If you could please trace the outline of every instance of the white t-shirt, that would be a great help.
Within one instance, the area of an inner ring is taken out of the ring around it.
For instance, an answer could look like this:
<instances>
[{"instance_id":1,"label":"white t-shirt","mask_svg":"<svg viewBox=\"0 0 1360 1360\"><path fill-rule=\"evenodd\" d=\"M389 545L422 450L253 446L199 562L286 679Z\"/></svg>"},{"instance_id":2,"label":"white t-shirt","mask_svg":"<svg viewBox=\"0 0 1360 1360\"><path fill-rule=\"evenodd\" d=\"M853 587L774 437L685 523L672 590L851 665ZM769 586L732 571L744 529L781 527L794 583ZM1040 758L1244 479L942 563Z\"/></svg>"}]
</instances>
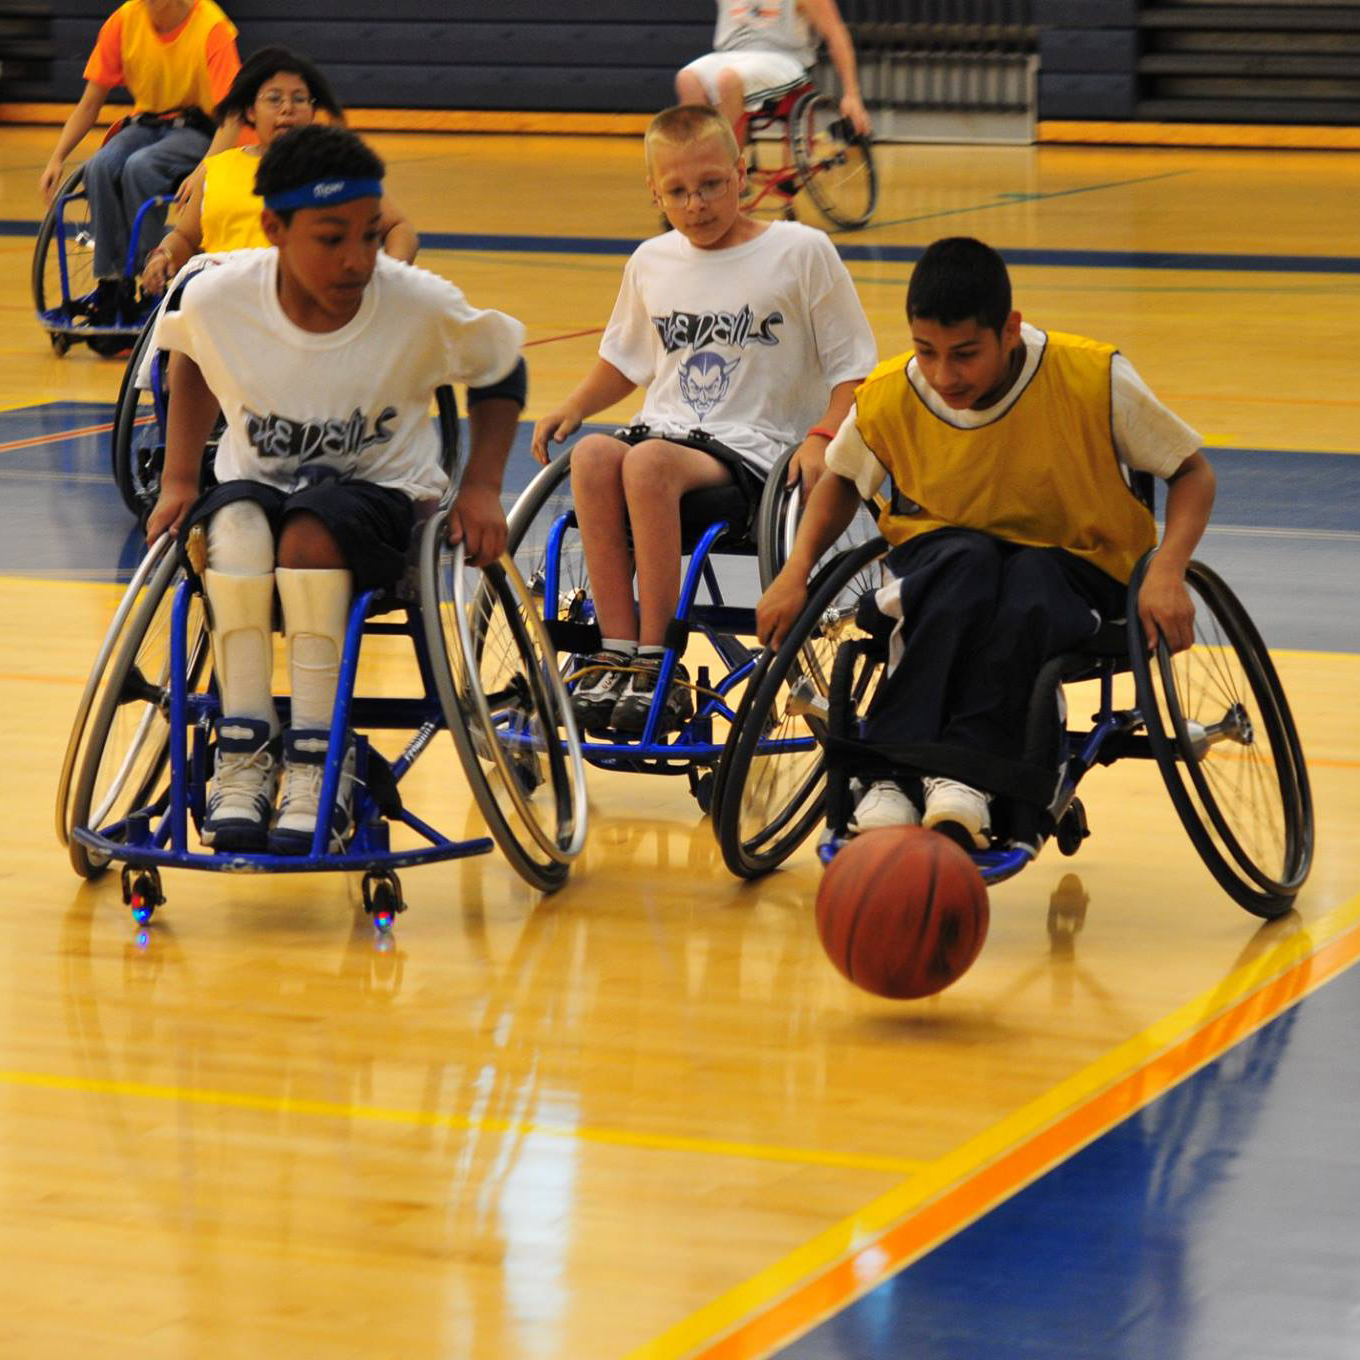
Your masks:
<instances>
[{"instance_id":1,"label":"white t-shirt","mask_svg":"<svg viewBox=\"0 0 1360 1360\"><path fill-rule=\"evenodd\" d=\"M747 49L776 51L787 54L797 60L801 68L810 68L816 61L817 35L795 0L718 0L718 15L714 41L715 51L730 51Z\"/></svg>"},{"instance_id":2,"label":"white t-shirt","mask_svg":"<svg viewBox=\"0 0 1360 1360\"><path fill-rule=\"evenodd\" d=\"M306 482L308 466L334 468L341 476L398 489L414 499L437 498L448 484L439 462L439 440L427 413L434 388L453 381L486 387L506 376L517 362L524 326L506 314L472 308L458 288L436 275L380 255L356 316L340 330L317 334L300 329L284 315L277 292L278 251L272 248L225 252L185 289L179 310L164 312L158 323L155 346L183 352L197 364L221 406L227 425L216 456L217 480L254 479L290 492Z\"/></svg>"},{"instance_id":3,"label":"white t-shirt","mask_svg":"<svg viewBox=\"0 0 1360 1360\"><path fill-rule=\"evenodd\" d=\"M644 242L630 258L599 354L648 393L637 421L663 436L680 437L701 429L763 470L772 465L786 448L798 444L824 414L832 386L866 377L876 362L876 343L847 271L825 233L800 224L779 222L743 244L717 251L698 249L676 230Z\"/></svg>"},{"instance_id":4,"label":"white t-shirt","mask_svg":"<svg viewBox=\"0 0 1360 1360\"><path fill-rule=\"evenodd\" d=\"M1116 353L1111 364L1113 441L1120 460L1127 468L1169 478L1184 460L1203 446L1203 437L1158 400L1125 357ZM922 376L915 356L909 362L907 375L915 391L936 416L958 429L977 429L1001 418L1021 396L1037 371L1047 340L1046 333L1022 322L1021 337L1026 349L1026 360L1018 380L1002 400L982 411L951 409ZM854 483L865 498L872 496L887 475L882 465L861 437L856 424L856 410L852 407L827 451L827 468Z\"/></svg>"}]
</instances>

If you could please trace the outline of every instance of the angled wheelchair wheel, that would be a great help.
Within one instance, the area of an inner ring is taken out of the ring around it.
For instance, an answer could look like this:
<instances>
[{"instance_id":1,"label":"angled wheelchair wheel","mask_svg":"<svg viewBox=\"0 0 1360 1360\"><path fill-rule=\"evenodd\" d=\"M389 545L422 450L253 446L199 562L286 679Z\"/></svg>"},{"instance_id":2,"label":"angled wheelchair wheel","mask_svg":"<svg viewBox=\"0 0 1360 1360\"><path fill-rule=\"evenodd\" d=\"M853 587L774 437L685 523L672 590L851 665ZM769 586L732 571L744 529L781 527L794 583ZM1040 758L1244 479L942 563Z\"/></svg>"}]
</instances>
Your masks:
<instances>
[{"instance_id":1,"label":"angled wheelchair wheel","mask_svg":"<svg viewBox=\"0 0 1360 1360\"><path fill-rule=\"evenodd\" d=\"M492 834L517 873L533 886L547 892L562 886L584 840L586 817L584 769L570 705L533 599L513 561L507 557L479 572L464 565L462 548L446 543L447 511L427 521L421 546L422 611L441 707L475 797Z\"/></svg>"},{"instance_id":2,"label":"angled wheelchair wheel","mask_svg":"<svg viewBox=\"0 0 1360 1360\"><path fill-rule=\"evenodd\" d=\"M787 560L802 516L804 499L800 483L790 487L787 483L788 467L797 448L791 448L784 453L772 469L765 483L757 516L757 540L761 590L766 589ZM876 538L878 507L871 502L861 504L850 524L818 562L818 568L840 553Z\"/></svg>"},{"instance_id":3,"label":"angled wheelchair wheel","mask_svg":"<svg viewBox=\"0 0 1360 1360\"><path fill-rule=\"evenodd\" d=\"M124 504L139 521L144 521L158 498L165 451L164 432L157 414L153 393L138 388L136 378L152 344L156 316L153 312L139 334L123 374L115 410L111 442L111 459L113 476Z\"/></svg>"},{"instance_id":4,"label":"angled wheelchair wheel","mask_svg":"<svg viewBox=\"0 0 1360 1360\"><path fill-rule=\"evenodd\" d=\"M107 867L107 861L72 837L74 827L87 827L116 840L129 813L160 804L168 785L171 612L176 589L185 576L172 543L161 539L128 589L105 639L78 708L59 785L57 810L59 835L67 842L73 867L84 877L95 878ZM209 670L209 638L201 596L196 594L190 602L187 631L187 683L191 692L205 687Z\"/></svg>"},{"instance_id":5,"label":"angled wheelchair wheel","mask_svg":"<svg viewBox=\"0 0 1360 1360\"><path fill-rule=\"evenodd\" d=\"M855 620L860 596L881 584L884 541L876 539L846 551L822 568L809 587L807 604L777 653L765 652L748 684L719 765L714 793L714 821L725 863L738 877L755 878L777 867L809 836L823 815L826 787L825 764L821 742L827 733L832 676L843 643L864 635ZM865 661L856 675L844 677L851 696L866 701L875 681L876 666Z\"/></svg>"},{"instance_id":6,"label":"angled wheelchair wheel","mask_svg":"<svg viewBox=\"0 0 1360 1360\"><path fill-rule=\"evenodd\" d=\"M1161 774L1181 820L1203 862L1226 892L1248 911L1268 919L1287 912L1310 871L1314 842L1314 820L1309 780L1295 724L1266 646L1237 597L1211 569L1195 561L1187 569L1186 584L1196 609L1194 645L1173 656L1163 643L1150 655L1134 602L1147 563L1144 559L1130 587L1130 647L1140 707Z\"/></svg>"},{"instance_id":7,"label":"angled wheelchair wheel","mask_svg":"<svg viewBox=\"0 0 1360 1360\"><path fill-rule=\"evenodd\" d=\"M870 141L855 134L833 99L821 94L809 94L797 103L790 118L793 153L801 184L821 213L835 225L848 230L863 227L870 221L877 203L878 185Z\"/></svg>"},{"instance_id":8,"label":"angled wheelchair wheel","mask_svg":"<svg viewBox=\"0 0 1360 1360\"><path fill-rule=\"evenodd\" d=\"M83 165L76 168L63 183L40 224L32 261L31 284L34 307L40 318L55 324L71 324L78 314L73 308L87 301L95 290L93 255L94 235L88 201L83 192L84 169ZM57 237L59 223L57 207L60 197L77 194L65 207L61 220L65 235L68 288L63 292Z\"/></svg>"}]
</instances>

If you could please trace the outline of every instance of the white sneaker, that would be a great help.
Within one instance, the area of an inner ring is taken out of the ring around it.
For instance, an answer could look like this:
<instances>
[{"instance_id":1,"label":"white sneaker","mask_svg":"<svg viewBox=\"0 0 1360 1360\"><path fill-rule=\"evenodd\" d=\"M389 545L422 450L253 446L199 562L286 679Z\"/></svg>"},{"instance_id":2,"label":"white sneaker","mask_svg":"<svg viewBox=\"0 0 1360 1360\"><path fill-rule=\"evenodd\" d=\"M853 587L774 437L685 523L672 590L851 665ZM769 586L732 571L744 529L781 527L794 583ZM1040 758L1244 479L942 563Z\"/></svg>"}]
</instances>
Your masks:
<instances>
[{"instance_id":1,"label":"white sneaker","mask_svg":"<svg viewBox=\"0 0 1360 1360\"><path fill-rule=\"evenodd\" d=\"M278 813L269 836L269 849L275 854L309 854L313 840L327 760L329 733L324 730L294 730L284 733L284 785ZM352 741L347 747L341 768L328 849L332 854L341 850L351 825L352 788L354 783L355 751Z\"/></svg>"},{"instance_id":2,"label":"white sneaker","mask_svg":"<svg viewBox=\"0 0 1360 1360\"><path fill-rule=\"evenodd\" d=\"M943 823L952 823L962 828L971 838L976 849L986 849L990 843L989 800L985 794L965 784L939 777L929 777L922 780L925 796L925 809L922 824L929 829L938 827Z\"/></svg>"},{"instance_id":3,"label":"white sneaker","mask_svg":"<svg viewBox=\"0 0 1360 1360\"><path fill-rule=\"evenodd\" d=\"M852 835L877 829L906 826L912 827L921 825L921 815L915 804L895 781L888 780L874 782L858 801L847 829Z\"/></svg>"},{"instance_id":4,"label":"white sneaker","mask_svg":"<svg viewBox=\"0 0 1360 1360\"><path fill-rule=\"evenodd\" d=\"M230 851L261 850L265 845L278 782L277 738L267 721L227 716L219 718L216 725L217 743L213 776L208 788L206 810L200 833L201 841L212 849Z\"/></svg>"}]
</instances>

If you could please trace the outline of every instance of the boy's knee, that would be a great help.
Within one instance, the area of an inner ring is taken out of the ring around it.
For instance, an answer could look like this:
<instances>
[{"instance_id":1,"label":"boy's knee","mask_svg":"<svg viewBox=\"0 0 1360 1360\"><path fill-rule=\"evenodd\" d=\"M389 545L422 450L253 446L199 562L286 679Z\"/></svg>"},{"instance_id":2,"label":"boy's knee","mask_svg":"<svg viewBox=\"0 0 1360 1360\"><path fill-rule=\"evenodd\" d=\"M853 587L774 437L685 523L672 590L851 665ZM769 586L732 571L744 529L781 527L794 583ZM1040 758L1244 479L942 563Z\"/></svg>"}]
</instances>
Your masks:
<instances>
[{"instance_id":1,"label":"boy's knee","mask_svg":"<svg viewBox=\"0 0 1360 1360\"><path fill-rule=\"evenodd\" d=\"M277 563L282 568L312 570L345 568L347 564L338 544L328 528L320 518L308 511L296 511L288 516L279 537Z\"/></svg>"},{"instance_id":2,"label":"boy's knee","mask_svg":"<svg viewBox=\"0 0 1360 1360\"><path fill-rule=\"evenodd\" d=\"M275 550L272 530L264 511L258 503L244 499L230 503L214 513L207 523L208 566L215 571L233 575L253 576L272 572L275 564Z\"/></svg>"},{"instance_id":3,"label":"boy's knee","mask_svg":"<svg viewBox=\"0 0 1360 1360\"><path fill-rule=\"evenodd\" d=\"M576 442L571 451L571 480L574 491L597 486L604 482L617 482L621 475L621 467L627 448L621 441L603 435L587 435Z\"/></svg>"},{"instance_id":4,"label":"boy's knee","mask_svg":"<svg viewBox=\"0 0 1360 1360\"><path fill-rule=\"evenodd\" d=\"M625 493L631 498L641 493L654 500L668 498L678 499L681 483L681 472L677 465L673 447L663 441L648 439L628 448L622 461L622 479Z\"/></svg>"}]
</instances>

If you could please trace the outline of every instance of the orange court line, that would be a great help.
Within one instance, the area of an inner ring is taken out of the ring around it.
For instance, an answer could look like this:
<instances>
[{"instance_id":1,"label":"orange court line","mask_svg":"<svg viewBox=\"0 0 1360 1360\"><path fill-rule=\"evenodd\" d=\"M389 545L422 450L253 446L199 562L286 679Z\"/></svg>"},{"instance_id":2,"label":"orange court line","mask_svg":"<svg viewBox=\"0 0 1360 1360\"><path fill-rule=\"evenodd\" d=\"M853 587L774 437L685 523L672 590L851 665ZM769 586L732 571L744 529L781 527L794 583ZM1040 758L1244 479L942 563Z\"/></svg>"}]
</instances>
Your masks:
<instances>
[{"instance_id":1,"label":"orange court line","mask_svg":"<svg viewBox=\"0 0 1360 1360\"><path fill-rule=\"evenodd\" d=\"M806 1332L952 1236L1264 1025L1360 958L1360 926L1353 926L1154 1058L1018 1144L962 1182L800 1284L717 1341L694 1353L694 1360L756 1360Z\"/></svg>"},{"instance_id":2,"label":"orange court line","mask_svg":"<svg viewBox=\"0 0 1360 1360\"><path fill-rule=\"evenodd\" d=\"M0 453L9 452L64 440L106 433L113 429L113 421L97 425L59 432L18 440L0 443Z\"/></svg>"},{"instance_id":3,"label":"orange court line","mask_svg":"<svg viewBox=\"0 0 1360 1360\"><path fill-rule=\"evenodd\" d=\"M549 343L603 333L605 327L598 326L577 331L546 337L536 340L526 342L522 348L526 348Z\"/></svg>"}]
</instances>

